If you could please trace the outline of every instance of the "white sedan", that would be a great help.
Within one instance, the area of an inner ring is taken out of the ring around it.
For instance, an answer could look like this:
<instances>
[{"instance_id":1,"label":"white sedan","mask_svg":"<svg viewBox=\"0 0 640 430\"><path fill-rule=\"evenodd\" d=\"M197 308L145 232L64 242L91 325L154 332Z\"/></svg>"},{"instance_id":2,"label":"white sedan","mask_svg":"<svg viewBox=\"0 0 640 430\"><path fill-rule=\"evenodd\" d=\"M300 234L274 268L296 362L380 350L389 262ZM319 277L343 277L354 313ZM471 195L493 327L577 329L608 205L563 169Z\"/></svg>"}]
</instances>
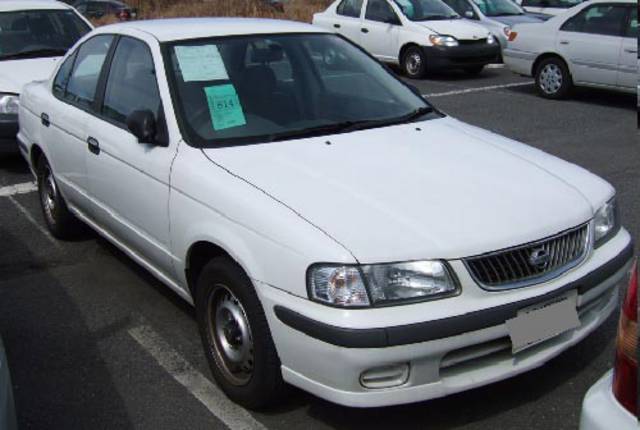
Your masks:
<instances>
[{"instance_id":1,"label":"white sedan","mask_svg":"<svg viewBox=\"0 0 640 430\"><path fill-rule=\"evenodd\" d=\"M637 55L638 19L637 2L626 0L593 0L580 5L565 14L557 16L544 23L535 25L520 24L513 27L510 34L508 46L503 52L504 63L513 71L522 75L535 77L537 90L544 97L556 99L566 97L573 86L585 86L615 90L635 94L638 78Z\"/></svg>"},{"instance_id":2,"label":"white sedan","mask_svg":"<svg viewBox=\"0 0 640 430\"><path fill-rule=\"evenodd\" d=\"M580 430L638 430L638 424L638 289L638 267L637 262L631 270L629 284L622 307L618 329L615 365L613 370L608 372L590 388L585 397L583 404L580 423Z\"/></svg>"},{"instance_id":3,"label":"white sedan","mask_svg":"<svg viewBox=\"0 0 640 430\"><path fill-rule=\"evenodd\" d=\"M0 155L4 153L19 153L15 138L18 131L18 108L19 94L26 83L37 80L47 79L55 69L57 61L82 37L92 29L91 24L87 21L70 6L60 2L47 0L2 0L0 4Z\"/></svg>"},{"instance_id":4,"label":"white sedan","mask_svg":"<svg viewBox=\"0 0 640 430\"><path fill-rule=\"evenodd\" d=\"M445 116L365 52L338 35L305 24L280 21L228 19L142 21L103 27L89 35L69 54L51 80L28 85L22 95L19 136L37 180L44 217L51 232L60 239L73 235L77 218L92 226L194 306L213 376L230 398L248 407L259 407L277 401L285 381L333 402L360 407L401 404L439 397L504 379L541 365L593 332L616 307L618 286L628 269L633 252L630 235L618 222L614 187L585 170L524 145Z\"/></svg>"},{"instance_id":5,"label":"white sedan","mask_svg":"<svg viewBox=\"0 0 640 430\"><path fill-rule=\"evenodd\" d=\"M585 0L514 0L528 12L545 14L548 15L556 15L564 13L575 6L583 2Z\"/></svg>"}]
</instances>

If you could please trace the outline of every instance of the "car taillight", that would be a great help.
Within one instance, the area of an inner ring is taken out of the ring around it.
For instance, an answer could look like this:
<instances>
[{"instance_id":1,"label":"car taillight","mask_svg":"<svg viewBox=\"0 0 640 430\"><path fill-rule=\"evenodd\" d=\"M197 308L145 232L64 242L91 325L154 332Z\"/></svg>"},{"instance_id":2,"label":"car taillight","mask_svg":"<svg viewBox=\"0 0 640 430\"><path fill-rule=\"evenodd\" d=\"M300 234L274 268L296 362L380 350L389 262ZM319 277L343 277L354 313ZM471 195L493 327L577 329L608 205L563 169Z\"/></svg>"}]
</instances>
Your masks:
<instances>
[{"instance_id":1,"label":"car taillight","mask_svg":"<svg viewBox=\"0 0 640 430\"><path fill-rule=\"evenodd\" d=\"M617 338L616 357L614 369L613 392L618 401L630 412L634 415L638 417L638 408L637 404L638 394L637 382L638 370L638 361L637 357L638 349L638 338L637 325L638 317L637 313L638 265L638 261L636 261L632 269L629 286L622 309L620 318Z\"/></svg>"},{"instance_id":2,"label":"car taillight","mask_svg":"<svg viewBox=\"0 0 640 430\"><path fill-rule=\"evenodd\" d=\"M508 35L508 40L510 41L514 41L516 38L518 34L518 33L512 30L511 30Z\"/></svg>"}]
</instances>

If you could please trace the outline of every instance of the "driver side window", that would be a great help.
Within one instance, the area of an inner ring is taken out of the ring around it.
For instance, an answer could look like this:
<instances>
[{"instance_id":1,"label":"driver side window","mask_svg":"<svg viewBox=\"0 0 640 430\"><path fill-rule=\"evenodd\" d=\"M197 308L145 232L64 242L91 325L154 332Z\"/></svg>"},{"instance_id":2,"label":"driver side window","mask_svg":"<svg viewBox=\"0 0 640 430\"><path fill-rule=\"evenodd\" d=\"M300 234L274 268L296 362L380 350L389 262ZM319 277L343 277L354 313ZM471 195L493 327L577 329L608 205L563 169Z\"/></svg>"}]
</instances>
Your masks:
<instances>
[{"instance_id":1,"label":"driver side window","mask_svg":"<svg viewBox=\"0 0 640 430\"><path fill-rule=\"evenodd\" d=\"M369 0L367 6L366 10L365 19L378 22L394 24L398 24L399 20L395 13L387 1L388 0Z\"/></svg>"},{"instance_id":2,"label":"driver side window","mask_svg":"<svg viewBox=\"0 0 640 430\"><path fill-rule=\"evenodd\" d=\"M356 18L360 17L363 1L364 0L343 0L337 8L337 14L344 16Z\"/></svg>"}]
</instances>

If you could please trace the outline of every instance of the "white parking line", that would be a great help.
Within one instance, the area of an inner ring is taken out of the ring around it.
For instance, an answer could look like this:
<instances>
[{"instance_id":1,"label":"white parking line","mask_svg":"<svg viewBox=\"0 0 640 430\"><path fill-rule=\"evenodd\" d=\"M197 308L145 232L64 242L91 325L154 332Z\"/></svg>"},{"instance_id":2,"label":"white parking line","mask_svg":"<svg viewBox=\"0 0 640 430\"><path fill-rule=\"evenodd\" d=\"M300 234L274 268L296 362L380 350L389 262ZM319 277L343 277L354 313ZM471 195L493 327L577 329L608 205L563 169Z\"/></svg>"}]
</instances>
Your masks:
<instances>
[{"instance_id":1,"label":"white parking line","mask_svg":"<svg viewBox=\"0 0 640 430\"><path fill-rule=\"evenodd\" d=\"M12 196L18 194L25 194L33 192L37 190L37 185L33 182L26 182L24 183L15 184L7 186L0 187L0 197L7 197Z\"/></svg>"},{"instance_id":2,"label":"white parking line","mask_svg":"<svg viewBox=\"0 0 640 430\"><path fill-rule=\"evenodd\" d=\"M246 410L229 400L219 388L210 381L190 364L150 327L145 324L128 330L129 335L149 353L157 361L160 366L202 403L205 407L231 430L249 429L266 430L265 426L253 418Z\"/></svg>"},{"instance_id":3,"label":"white parking line","mask_svg":"<svg viewBox=\"0 0 640 430\"><path fill-rule=\"evenodd\" d=\"M51 233L38 223L24 206L19 203L13 196L14 195L9 195L8 198L16 207L31 224L35 227L59 250L63 249L59 241L56 240L51 234Z\"/></svg>"},{"instance_id":4,"label":"white parking line","mask_svg":"<svg viewBox=\"0 0 640 430\"><path fill-rule=\"evenodd\" d=\"M438 93L423 94L424 97L440 97L456 95L478 92L482 92L506 88L520 87L525 86L529 86L534 84L534 82L520 82L514 83L489 86L474 88L470 88L450 91Z\"/></svg>"}]
</instances>

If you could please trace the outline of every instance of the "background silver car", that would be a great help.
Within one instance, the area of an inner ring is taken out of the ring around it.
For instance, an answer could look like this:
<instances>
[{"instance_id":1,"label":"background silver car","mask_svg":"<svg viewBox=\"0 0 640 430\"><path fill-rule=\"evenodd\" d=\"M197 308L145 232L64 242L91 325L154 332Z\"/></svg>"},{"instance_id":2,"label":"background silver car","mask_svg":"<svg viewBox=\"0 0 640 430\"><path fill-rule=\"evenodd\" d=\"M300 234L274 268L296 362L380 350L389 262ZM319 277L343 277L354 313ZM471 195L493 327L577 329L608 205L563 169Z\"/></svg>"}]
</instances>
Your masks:
<instances>
[{"instance_id":1,"label":"background silver car","mask_svg":"<svg viewBox=\"0 0 640 430\"><path fill-rule=\"evenodd\" d=\"M551 17L550 15L538 14L526 12L523 8L511 0L441 0L445 3L459 14L467 19L472 20L488 29L499 41L501 48L506 46L508 38L508 31L513 25L521 23L539 23L544 21Z\"/></svg>"}]
</instances>

